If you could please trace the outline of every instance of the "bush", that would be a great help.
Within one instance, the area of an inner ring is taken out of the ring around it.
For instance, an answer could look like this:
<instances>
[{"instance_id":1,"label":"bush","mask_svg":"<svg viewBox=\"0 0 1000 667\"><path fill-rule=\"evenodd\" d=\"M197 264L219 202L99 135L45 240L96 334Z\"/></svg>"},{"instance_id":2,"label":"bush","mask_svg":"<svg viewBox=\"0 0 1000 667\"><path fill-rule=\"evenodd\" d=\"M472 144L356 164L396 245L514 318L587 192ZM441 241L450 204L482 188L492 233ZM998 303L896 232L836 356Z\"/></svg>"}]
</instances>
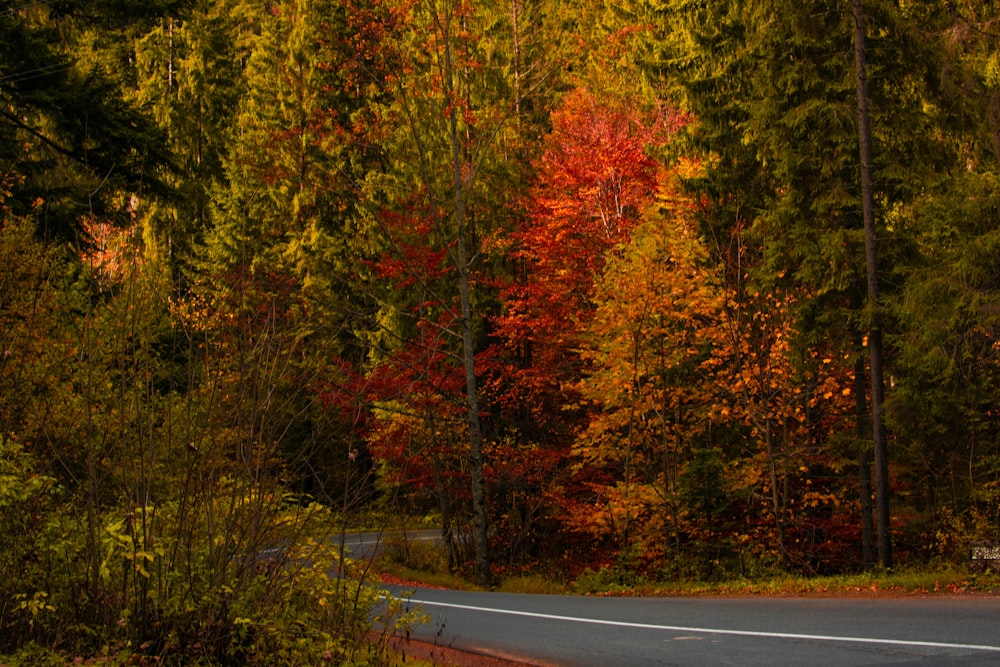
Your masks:
<instances>
[{"instance_id":1,"label":"bush","mask_svg":"<svg viewBox=\"0 0 1000 667\"><path fill-rule=\"evenodd\" d=\"M503 581L498 590L502 592L512 593L535 594L562 594L566 592L565 587L556 581L549 577L538 575L522 575L508 578Z\"/></svg>"},{"instance_id":2,"label":"bush","mask_svg":"<svg viewBox=\"0 0 1000 667\"><path fill-rule=\"evenodd\" d=\"M436 542L424 540L415 540L402 533L387 537L384 548L383 557L387 562L401 565L409 569L434 574L444 574L448 573L447 555L445 549Z\"/></svg>"},{"instance_id":3,"label":"bush","mask_svg":"<svg viewBox=\"0 0 1000 667\"><path fill-rule=\"evenodd\" d=\"M310 525L333 524L325 508L256 493L239 496L223 484L198 512L185 511L176 500L157 507L111 509L100 518L95 560L88 546L86 518L55 502L50 485L40 483L23 470L31 462L8 443L0 461L0 511L8 520L24 513L26 501L42 511L35 530L18 541L0 534L1 592L9 603L0 608L5 640L0 650L13 665L61 662L39 646L56 648L58 655L117 661L117 656L144 655L162 664L260 665L367 664L381 660L369 644L377 607L382 609L381 622L387 631L412 619L387 614L377 582L361 579L361 568L341 555L333 540L308 537Z\"/></svg>"}]
</instances>

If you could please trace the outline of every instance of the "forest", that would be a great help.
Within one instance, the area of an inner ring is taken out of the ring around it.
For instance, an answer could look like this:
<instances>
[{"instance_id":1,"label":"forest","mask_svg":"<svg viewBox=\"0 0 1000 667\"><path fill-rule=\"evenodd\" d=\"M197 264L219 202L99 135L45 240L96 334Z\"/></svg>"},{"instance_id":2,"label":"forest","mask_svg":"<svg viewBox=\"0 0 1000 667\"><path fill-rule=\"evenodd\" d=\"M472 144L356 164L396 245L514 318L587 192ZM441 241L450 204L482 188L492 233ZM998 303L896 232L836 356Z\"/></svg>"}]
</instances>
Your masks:
<instances>
[{"instance_id":1,"label":"forest","mask_svg":"<svg viewBox=\"0 0 1000 667\"><path fill-rule=\"evenodd\" d=\"M1000 13L994 2L578 0L0 0L0 653L32 665L70 655L130 664L379 664L371 628L381 596L366 568L337 548L337 536L376 517L421 519L440 529L450 569L484 586L527 571L568 579L587 571L670 580L854 572L909 566L965 566L972 544L1000 539Z\"/></svg>"}]
</instances>

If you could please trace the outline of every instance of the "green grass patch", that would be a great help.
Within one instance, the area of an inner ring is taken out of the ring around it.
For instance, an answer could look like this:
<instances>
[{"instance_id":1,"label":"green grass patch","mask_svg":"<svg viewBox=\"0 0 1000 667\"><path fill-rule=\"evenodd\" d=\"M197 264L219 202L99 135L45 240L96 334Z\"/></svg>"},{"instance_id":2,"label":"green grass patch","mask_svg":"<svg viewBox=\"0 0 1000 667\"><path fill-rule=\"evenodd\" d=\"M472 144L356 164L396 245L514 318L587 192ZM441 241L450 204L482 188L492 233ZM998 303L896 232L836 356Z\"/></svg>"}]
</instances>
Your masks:
<instances>
[{"instance_id":1,"label":"green grass patch","mask_svg":"<svg viewBox=\"0 0 1000 667\"><path fill-rule=\"evenodd\" d=\"M535 575L520 575L507 578L502 581L496 590L500 592L534 594L564 594L568 593L567 587L552 578L537 574Z\"/></svg>"},{"instance_id":2,"label":"green grass patch","mask_svg":"<svg viewBox=\"0 0 1000 667\"><path fill-rule=\"evenodd\" d=\"M971 574L965 571L946 569L942 570L902 570L891 572L878 572L820 577L807 577L791 575L781 575L758 580L740 579L712 583L692 582L647 585L631 592L655 595L719 595L784 596L821 595L954 595L971 594L1000 595L1000 576L993 574Z\"/></svg>"},{"instance_id":3,"label":"green grass patch","mask_svg":"<svg viewBox=\"0 0 1000 667\"><path fill-rule=\"evenodd\" d=\"M483 589L470 581L457 575L446 572L429 572L425 570L415 569L403 564L380 560L375 564L380 577L385 583L398 584L410 584L424 587L471 591L482 591Z\"/></svg>"},{"instance_id":4,"label":"green grass patch","mask_svg":"<svg viewBox=\"0 0 1000 667\"><path fill-rule=\"evenodd\" d=\"M613 573L588 571L570 584L560 583L557 578L529 574L509 577L500 582L495 590L510 593L646 596L878 596L905 595L1000 595L1000 574L971 574L966 571L953 569L902 569L892 572L876 572L817 577L782 574L754 579L742 578L711 582L697 581L659 582L637 578L631 581L624 581ZM483 590L472 582L443 570L433 571L396 562L384 562L379 565L379 571L407 583L460 590Z\"/></svg>"}]
</instances>

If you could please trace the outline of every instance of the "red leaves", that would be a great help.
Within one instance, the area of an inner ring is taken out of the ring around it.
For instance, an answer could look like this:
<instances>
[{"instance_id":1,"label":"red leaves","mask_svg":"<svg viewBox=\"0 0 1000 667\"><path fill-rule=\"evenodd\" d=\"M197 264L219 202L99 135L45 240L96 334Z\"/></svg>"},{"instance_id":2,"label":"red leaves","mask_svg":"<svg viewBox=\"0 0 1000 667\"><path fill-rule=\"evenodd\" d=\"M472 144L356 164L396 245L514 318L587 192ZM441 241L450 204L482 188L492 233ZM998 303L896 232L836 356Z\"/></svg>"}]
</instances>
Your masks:
<instances>
[{"instance_id":1,"label":"red leaves","mask_svg":"<svg viewBox=\"0 0 1000 667\"><path fill-rule=\"evenodd\" d=\"M346 93L356 89L362 89L370 85L383 86L398 73L400 31L408 19L412 2L389 3L366 0L349 0L342 3L348 30L339 30L332 26L324 33L324 39L338 43L343 53L349 55L340 66L344 82L343 89Z\"/></svg>"},{"instance_id":2,"label":"red leaves","mask_svg":"<svg viewBox=\"0 0 1000 667\"><path fill-rule=\"evenodd\" d=\"M587 281L593 274L582 270L597 268L605 251L626 236L636 222L639 210L650 200L655 188L656 164L645 152L656 132L634 112L599 103L586 89L579 89L568 96L559 110L552 114L553 130L546 143L546 150L538 165L539 181L532 191L534 207L532 225L518 235L523 245L522 256L535 262L542 273L559 273Z\"/></svg>"},{"instance_id":3,"label":"red leaves","mask_svg":"<svg viewBox=\"0 0 1000 667\"><path fill-rule=\"evenodd\" d=\"M388 288L381 293L382 307L378 317L384 327L372 337L378 341L355 395L364 399L372 415L364 432L373 456L386 463L382 477L387 484L402 484L410 492L424 492L440 484L442 478L461 474L466 456L466 421L463 415L464 379L455 335L457 312L451 276L455 269L448 256L451 245L436 224L447 217L415 196L410 202L401 204L398 210L381 210L376 217L385 249L377 259L367 262L377 280Z\"/></svg>"},{"instance_id":4,"label":"red leaves","mask_svg":"<svg viewBox=\"0 0 1000 667\"><path fill-rule=\"evenodd\" d=\"M585 88L570 93L552 117L553 130L546 140L546 150L536 166L538 177L530 192L529 219L512 235L516 247L511 254L523 270L519 280L504 289L504 314L496 320L498 338L503 340L511 367L508 372L507 402L525 406L535 423L558 415L571 416L559 408L568 398L564 391L579 379L580 367L577 353L578 333L593 314L592 298L595 277L601 273L607 253L628 238L643 209L651 203L655 192L657 164L646 152L651 144L664 138L664 124L656 117L646 117L627 104L598 100Z\"/></svg>"},{"instance_id":5,"label":"red leaves","mask_svg":"<svg viewBox=\"0 0 1000 667\"><path fill-rule=\"evenodd\" d=\"M367 262L379 278L391 280L397 290L421 286L425 288L454 268L447 262L448 248L435 249L432 237L434 218L428 212L416 210L399 213L386 210L379 215L390 249L376 261Z\"/></svg>"}]
</instances>

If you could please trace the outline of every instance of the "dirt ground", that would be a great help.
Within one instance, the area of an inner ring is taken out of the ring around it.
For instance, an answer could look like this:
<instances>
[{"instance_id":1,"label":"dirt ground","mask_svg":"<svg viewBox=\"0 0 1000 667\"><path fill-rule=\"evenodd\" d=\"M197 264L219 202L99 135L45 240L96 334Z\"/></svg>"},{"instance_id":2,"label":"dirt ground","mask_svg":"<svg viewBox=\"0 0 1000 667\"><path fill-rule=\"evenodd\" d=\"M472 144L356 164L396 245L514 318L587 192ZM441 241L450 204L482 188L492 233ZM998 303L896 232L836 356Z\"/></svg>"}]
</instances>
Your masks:
<instances>
[{"instance_id":1,"label":"dirt ground","mask_svg":"<svg viewBox=\"0 0 1000 667\"><path fill-rule=\"evenodd\" d=\"M554 667L543 663L519 660L514 656L505 656L490 652L477 652L461 650L419 641L398 638L391 641L391 645L398 653L406 658L421 659L443 667Z\"/></svg>"}]
</instances>

